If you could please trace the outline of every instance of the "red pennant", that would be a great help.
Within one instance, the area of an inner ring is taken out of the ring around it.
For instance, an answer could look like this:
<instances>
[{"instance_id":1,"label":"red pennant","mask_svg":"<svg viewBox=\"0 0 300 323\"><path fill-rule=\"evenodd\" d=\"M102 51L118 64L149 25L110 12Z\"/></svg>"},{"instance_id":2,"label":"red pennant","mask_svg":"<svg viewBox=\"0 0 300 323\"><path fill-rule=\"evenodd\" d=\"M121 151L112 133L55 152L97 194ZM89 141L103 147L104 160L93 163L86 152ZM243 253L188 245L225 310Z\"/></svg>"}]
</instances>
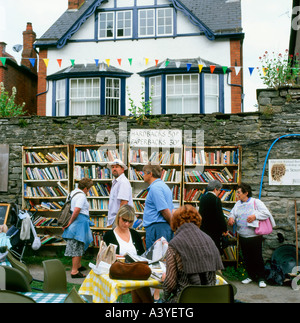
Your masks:
<instances>
[{"instance_id":1,"label":"red pennant","mask_svg":"<svg viewBox=\"0 0 300 323\"><path fill-rule=\"evenodd\" d=\"M213 73L216 67L215 65L210 65L210 69L211 73Z\"/></svg>"},{"instance_id":2,"label":"red pennant","mask_svg":"<svg viewBox=\"0 0 300 323\"><path fill-rule=\"evenodd\" d=\"M156 67L158 64L159 60L157 59L155 59L155 61Z\"/></svg>"},{"instance_id":3,"label":"red pennant","mask_svg":"<svg viewBox=\"0 0 300 323\"><path fill-rule=\"evenodd\" d=\"M57 61L59 65L60 68L62 64L62 59L57 59Z\"/></svg>"},{"instance_id":4,"label":"red pennant","mask_svg":"<svg viewBox=\"0 0 300 323\"><path fill-rule=\"evenodd\" d=\"M121 63L122 59L118 58L120 59L117 59L118 62L121 67Z\"/></svg>"}]
</instances>

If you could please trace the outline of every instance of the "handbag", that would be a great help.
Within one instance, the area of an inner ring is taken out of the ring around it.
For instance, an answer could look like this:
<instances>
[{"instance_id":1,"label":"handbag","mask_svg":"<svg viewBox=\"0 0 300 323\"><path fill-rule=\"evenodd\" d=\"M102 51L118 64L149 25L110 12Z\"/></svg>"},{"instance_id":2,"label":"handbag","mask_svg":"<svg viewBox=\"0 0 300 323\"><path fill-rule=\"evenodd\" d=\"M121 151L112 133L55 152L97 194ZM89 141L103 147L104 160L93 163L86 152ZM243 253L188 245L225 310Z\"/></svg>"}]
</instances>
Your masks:
<instances>
[{"instance_id":1,"label":"handbag","mask_svg":"<svg viewBox=\"0 0 300 323\"><path fill-rule=\"evenodd\" d=\"M267 235L271 233L272 233L273 230L272 225L269 217L265 220L259 220L259 225L256 229L255 227L255 233L258 235ZM256 208L255 205L255 199L254 202L254 209Z\"/></svg>"},{"instance_id":2,"label":"handbag","mask_svg":"<svg viewBox=\"0 0 300 323\"><path fill-rule=\"evenodd\" d=\"M111 266L109 272L109 276L111 279L126 280L146 280L150 277L151 273L151 270L147 262L139 261L140 262L127 263L116 261Z\"/></svg>"},{"instance_id":3,"label":"handbag","mask_svg":"<svg viewBox=\"0 0 300 323\"><path fill-rule=\"evenodd\" d=\"M115 246L111 244L107 247L106 243L102 240L99 247L99 251L97 255L96 266L97 266L97 268L101 261L111 264L115 262L116 260L116 250Z\"/></svg>"},{"instance_id":4,"label":"handbag","mask_svg":"<svg viewBox=\"0 0 300 323\"><path fill-rule=\"evenodd\" d=\"M76 195L81 193L84 194L83 192L76 192L72 197L68 196L67 199L62 207L60 214L57 220L58 225L62 227L63 227L67 226L70 220L72 215L71 208L71 201L75 196Z\"/></svg>"}]
</instances>

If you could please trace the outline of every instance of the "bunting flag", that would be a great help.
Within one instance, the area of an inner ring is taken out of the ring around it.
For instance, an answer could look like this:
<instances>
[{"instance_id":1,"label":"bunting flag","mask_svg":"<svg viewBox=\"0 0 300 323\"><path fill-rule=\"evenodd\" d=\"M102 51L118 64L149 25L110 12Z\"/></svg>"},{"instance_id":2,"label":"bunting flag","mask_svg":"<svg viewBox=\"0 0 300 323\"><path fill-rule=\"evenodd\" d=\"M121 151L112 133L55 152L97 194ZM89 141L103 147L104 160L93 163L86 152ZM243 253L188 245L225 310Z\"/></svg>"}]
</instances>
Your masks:
<instances>
[{"instance_id":1,"label":"bunting flag","mask_svg":"<svg viewBox=\"0 0 300 323\"><path fill-rule=\"evenodd\" d=\"M106 59L105 61L106 61L108 68L110 65L110 59Z\"/></svg>"},{"instance_id":2,"label":"bunting flag","mask_svg":"<svg viewBox=\"0 0 300 323\"><path fill-rule=\"evenodd\" d=\"M45 66L48 67L49 61L49 59L43 59Z\"/></svg>"},{"instance_id":3,"label":"bunting flag","mask_svg":"<svg viewBox=\"0 0 300 323\"><path fill-rule=\"evenodd\" d=\"M175 63L177 68L179 68L181 64L181 62L177 61Z\"/></svg>"},{"instance_id":4,"label":"bunting flag","mask_svg":"<svg viewBox=\"0 0 300 323\"><path fill-rule=\"evenodd\" d=\"M268 69L269 68L262 68L263 70L264 76L265 76Z\"/></svg>"},{"instance_id":5,"label":"bunting flag","mask_svg":"<svg viewBox=\"0 0 300 323\"><path fill-rule=\"evenodd\" d=\"M192 65L193 64L187 63L187 71L189 71Z\"/></svg>"},{"instance_id":6,"label":"bunting flag","mask_svg":"<svg viewBox=\"0 0 300 323\"><path fill-rule=\"evenodd\" d=\"M240 71L241 67L237 66L233 67L235 68L235 72L237 76L238 75Z\"/></svg>"},{"instance_id":7,"label":"bunting flag","mask_svg":"<svg viewBox=\"0 0 300 323\"><path fill-rule=\"evenodd\" d=\"M171 62L168 60L166 60L165 65L166 68L169 64Z\"/></svg>"},{"instance_id":8,"label":"bunting flag","mask_svg":"<svg viewBox=\"0 0 300 323\"><path fill-rule=\"evenodd\" d=\"M203 72L202 71L203 65L202 64L198 64L199 69L199 73Z\"/></svg>"},{"instance_id":9,"label":"bunting flag","mask_svg":"<svg viewBox=\"0 0 300 323\"><path fill-rule=\"evenodd\" d=\"M131 67L133 59L132 58L128 58L130 65Z\"/></svg>"},{"instance_id":10,"label":"bunting flag","mask_svg":"<svg viewBox=\"0 0 300 323\"><path fill-rule=\"evenodd\" d=\"M148 65L149 61L149 58L145 58L145 65Z\"/></svg>"},{"instance_id":11,"label":"bunting flag","mask_svg":"<svg viewBox=\"0 0 300 323\"><path fill-rule=\"evenodd\" d=\"M210 65L210 69L211 73L213 73L216 67L215 65Z\"/></svg>"},{"instance_id":12,"label":"bunting flag","mask_svg":"<svg viewBox=\"0 0 300 323\"><path fill-rule=\"evenodd\" d=\"M36 59L34 58L29 58L29 60L33 68L35 65L35 63Z\"/></svg>"},{"instance_id":13,"label":"bunting flag","mask_svg":"<svg viewBox=\"0 0 300 323\"><path fill-rule=\"evenodd\" d=\"M60 68L62 64L62 59L57 59L57 61Z\"/></svg>"},{"instance_id":14,"label":"bunting flag","mask_svg":"<svg viewBox=\"0 0 300 323\"><path fill-rule=\"evenodd\" d=\"M96 68L97 66L98 68L99 63L99 59L95 59Z\"/></svg>"},{"instance_id":15,"label":"bunting flag","mask_svg":"<svg viewBox=\"0 0 300 323\"><path fill-rule=\"evenodd\" d=\"M121 63L122 59L118 58L120 59L117 59L118 62L121 67Z\"/></svg>"},{"instance_id":16,"label":"bunting flag","mask_svg":"<svg viewBox=\"0 0 300 323\"><path fill-rule=\"evenodd\" d=\"M225 74L226 74L228 67L226 66L222 66L223 72Z\"/></svg>"},{"instance_id":17,"label":"bunting flag","mask_svg":"<svg viewBox=\"0 0 300 323\"><path fill-rule=\"evenodd\" d=\"M159 60L158 59L155 59L155 64L157 67Z\"/></svg>"},{"instance_id":18,"label":"bunting flag","mask_svg":"<svg viewBox=\"0 0 300 323\"><path fill-rule=\"evenodd\" d=\"M74 68L75 60L75 59L70 59L72 65Z\"/></svg>"},{"instance_id":19,"label":"bunting flag","mask_svg":"<svg viewBox=\"0 0 300 323\"><path fill-rule=\"evenodd\" d=\"M251 76L254 70L254 67L249 67L248 70L249 68L250 76Z\"/></svg>"},{"instance_id":20,"label":"bunting flag","mask_svg":"<svg viewBox=\"0 0 300 323\"><path fill-rule=\"evenodd\" d=\"M4 57L0 57L0 60L3 65L4 67L6 63L6 59L8 58Z\"/></svg>"}]
</instances>

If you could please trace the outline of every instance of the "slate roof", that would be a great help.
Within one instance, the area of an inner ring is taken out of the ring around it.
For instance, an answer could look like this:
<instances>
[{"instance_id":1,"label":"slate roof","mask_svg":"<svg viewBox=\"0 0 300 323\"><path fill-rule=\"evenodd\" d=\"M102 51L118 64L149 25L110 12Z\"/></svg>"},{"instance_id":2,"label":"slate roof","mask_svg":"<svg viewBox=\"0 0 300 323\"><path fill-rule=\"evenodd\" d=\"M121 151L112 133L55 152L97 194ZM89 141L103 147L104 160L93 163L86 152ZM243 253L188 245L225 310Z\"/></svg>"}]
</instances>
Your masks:
<instances>
[{"instance_id":1,"label":"slate roof","mask_svg":"<svg viewBox=\"0 0 300 323\"><path fill-rule=\"evenodd\" d=\"M241 21L241 0L169 0L178 10L183 10L185 14L191 18L195 24L204 27L204 29L209 31L206 35L220 36L223 34L234 34L242 32ZM56 46L59 48L63 47L68 39L76 32L85 21L87 17L91 16L97 8L105 0L85 0L85 3L77 10L66 10L62 15L35 43L35 47L47 46Z\"/></svg>"}]
</instances>

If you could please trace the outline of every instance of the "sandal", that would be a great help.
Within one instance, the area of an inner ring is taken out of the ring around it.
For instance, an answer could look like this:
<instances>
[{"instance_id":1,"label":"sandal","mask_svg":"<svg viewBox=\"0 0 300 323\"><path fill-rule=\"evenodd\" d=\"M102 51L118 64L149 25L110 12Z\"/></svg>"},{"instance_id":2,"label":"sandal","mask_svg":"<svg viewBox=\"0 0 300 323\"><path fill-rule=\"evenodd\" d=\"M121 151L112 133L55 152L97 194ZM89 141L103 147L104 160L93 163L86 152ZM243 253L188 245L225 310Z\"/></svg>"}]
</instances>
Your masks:
<instances>
[{"instance_id":1,"label":"sandal","mask_svg":"<svg viewBox=\"0 0 300 323\"><path fill-rule=\"evenodd\" d=\"M79 269L78 267L78 271L81 271L79 272L87 270L87 268L83 266L82 265Z\"/></svg>"},{"instance_id":2,"label":"sandal","mask_svg":"<svg viewBox=\"0 0 300 323\"><path fill-rule=\"evenodd\" d=\"M75 274L71 274L71 277L74 278L84 278L87 276L83 274L79 271L77 271L79 272Z\"/></svg>"}]
</instances>

